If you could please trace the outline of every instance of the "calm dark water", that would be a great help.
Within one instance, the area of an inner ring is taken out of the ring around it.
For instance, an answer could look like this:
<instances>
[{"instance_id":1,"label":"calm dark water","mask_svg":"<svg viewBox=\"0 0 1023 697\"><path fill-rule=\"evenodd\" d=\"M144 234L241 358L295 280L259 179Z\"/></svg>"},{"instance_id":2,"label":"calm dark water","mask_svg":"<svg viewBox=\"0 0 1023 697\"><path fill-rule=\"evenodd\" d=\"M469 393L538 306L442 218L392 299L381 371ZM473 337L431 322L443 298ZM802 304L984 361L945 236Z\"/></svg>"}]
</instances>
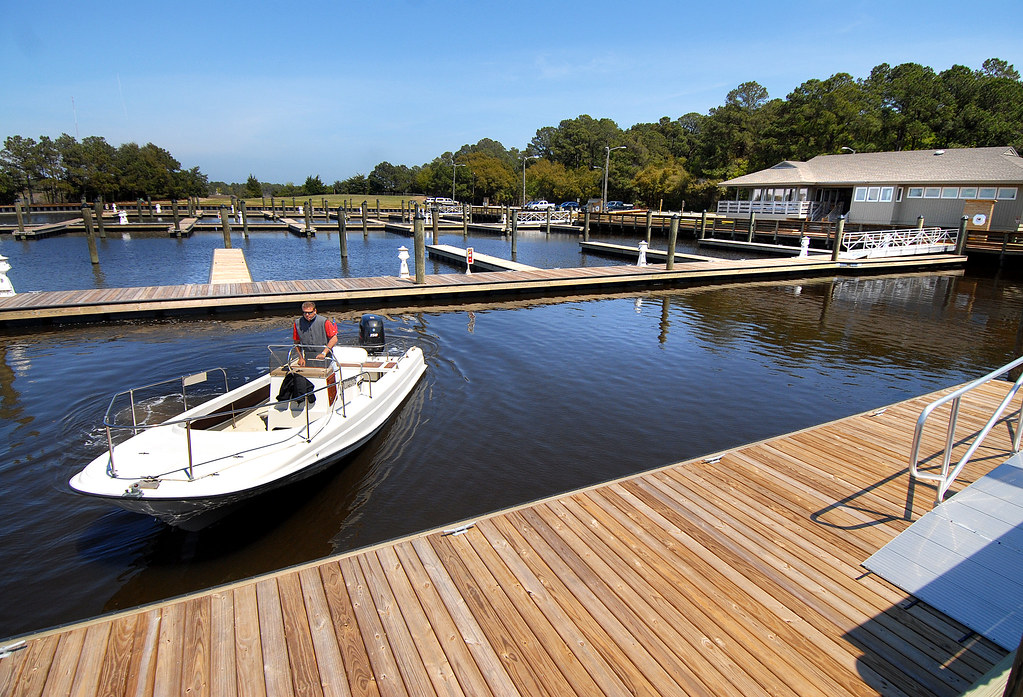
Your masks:
<instances>
[{"instance_id":1,"label":"calm dark water","mask_svg":"<svg viewBox=\"0 0 1023 697\"><path fill-rule=\"evenodd\" d=\"M580 298L389 315L386 330L420 341L430 365L424 380L390 426L340 467L274 497L257 500L216 527L188 534L71 493L66 480L105 447L101 419L112 392L219 364L241 381L264 369L267 344L288 341L290 316L268 316L236 321L197 319L49 329L0 336L0 637L7 637L211 586L485 514L495 510L857 413L980 376L1018 356L1023 283L980 276L952 274L737 285L593 299Z\"/></svg>"}]
</instances>

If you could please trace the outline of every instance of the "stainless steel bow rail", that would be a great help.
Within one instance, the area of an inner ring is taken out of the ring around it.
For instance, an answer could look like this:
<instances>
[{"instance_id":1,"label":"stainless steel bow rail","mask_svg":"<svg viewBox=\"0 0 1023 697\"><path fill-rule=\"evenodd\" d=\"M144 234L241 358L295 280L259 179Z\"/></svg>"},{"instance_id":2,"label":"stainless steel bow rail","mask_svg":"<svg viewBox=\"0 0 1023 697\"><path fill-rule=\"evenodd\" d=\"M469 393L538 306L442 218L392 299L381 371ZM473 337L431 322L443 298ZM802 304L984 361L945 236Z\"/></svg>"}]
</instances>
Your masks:
<instances>
[{"instance_id":1,"label":"stainless steel bow rail","mask_svg":"<svg viewBox=\"0 0 1023 697\"><path fill-rule=\"evenodd\" d=\"M925 407L918 420L914 434L910 458L910 475L916 479L938 482L935 505L942 502L947 491L991 430L1007 410L1023 383L1023 371L1012 387L984 426L973 438L973 442L955 466L951 466L952 452L956 444L955 434L960 404L963 397L980 386L997 379L1023 364L1022 356L996 370L961 387ZM940 474L920 470L919 453L923 432L928 419L936 409L951 402L951 404ZM1023 422L1023 408L1019 409L1013 434L1012 445L1014 452L1019 452Z\"/></svg>"}]
</instances>

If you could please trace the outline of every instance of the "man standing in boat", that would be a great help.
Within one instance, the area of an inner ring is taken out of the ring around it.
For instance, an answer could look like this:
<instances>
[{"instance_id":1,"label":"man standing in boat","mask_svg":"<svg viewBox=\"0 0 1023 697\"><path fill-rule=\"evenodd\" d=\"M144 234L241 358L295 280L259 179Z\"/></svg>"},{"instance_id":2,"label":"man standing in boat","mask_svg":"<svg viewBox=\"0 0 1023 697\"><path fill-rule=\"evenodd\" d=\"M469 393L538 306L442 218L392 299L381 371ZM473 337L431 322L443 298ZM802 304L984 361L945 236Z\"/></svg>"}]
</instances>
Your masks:
<instances>
[{"instance_id":1,"label":"man standing in boat","mask_svg":"<svg viewBox=\"0 0 1023 697\"><path fill-rule=\"evenodd\" d=\"M317 314L315 303L308 301L302 304L302 316L293 322L293 338L295 345L302 347L299 353L299 365L304 367L307 358L323 361L338 341L336 324L332 321Z\"/></svg>"}]
</instances>

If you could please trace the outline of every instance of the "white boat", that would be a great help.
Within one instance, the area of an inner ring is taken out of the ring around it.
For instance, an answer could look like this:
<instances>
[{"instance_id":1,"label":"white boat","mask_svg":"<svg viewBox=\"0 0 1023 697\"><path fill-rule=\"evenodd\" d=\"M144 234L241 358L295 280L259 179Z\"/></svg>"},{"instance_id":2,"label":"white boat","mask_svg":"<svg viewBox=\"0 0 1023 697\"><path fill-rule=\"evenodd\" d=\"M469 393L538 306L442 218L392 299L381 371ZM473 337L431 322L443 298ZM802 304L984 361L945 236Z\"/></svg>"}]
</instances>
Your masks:
<instances>
[{"instance_id":1,"label":"white boat","mask_svg":"<svg viewBox=\"0 0 1023 697\"><path fill-rule=\"evenodd\" d=\"M111 401L104 420L108 443L108 451L94 460L68 482L74 491L108 500L128 510L151 515L167 523L188 530L198 530L225 515L236 503L317 473L367 442L403 403L427 369L421 348L385 342L380 317L363 315L358 345L336 346L326 360L309 359L299 366L300 346L270 346L270 371L230 391L226 371L218 368L118 393ZM224 388L209 399L211 380L223 374ZM207 401L190 408L187 403L205 390ZM172 416L140 417L167 410L169 404L176 412ZM296 381L307 394L285 394ZM169 398L163 393L173 385L181 390Z\"/></svg>"}]
</instances>

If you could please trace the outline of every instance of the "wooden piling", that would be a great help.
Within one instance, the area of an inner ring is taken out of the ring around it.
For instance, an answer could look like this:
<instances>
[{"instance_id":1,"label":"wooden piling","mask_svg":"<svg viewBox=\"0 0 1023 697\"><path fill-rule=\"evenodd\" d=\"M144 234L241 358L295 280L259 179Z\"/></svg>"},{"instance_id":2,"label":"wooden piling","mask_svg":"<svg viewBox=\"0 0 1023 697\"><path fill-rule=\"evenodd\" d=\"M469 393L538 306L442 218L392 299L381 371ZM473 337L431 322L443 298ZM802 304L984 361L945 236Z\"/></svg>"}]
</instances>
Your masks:
<instances>
[{"instance_id":1,"label":"wooden piling","mask_svg":"<svg viewBox=\"0 0 1023 697\"><path fill-rule=\"evenodd\" d=\"M672 214L671 218L667 251L666 264L666 269L670 271L674 269L674 262L680 217L676 214Z\"/></svg>"},{"instance_id":2,"label":"wooden piling","mask_svg":"<svg viewBox=\"0 0 1023 697\"><path fill-rule=\"evenodd\" d=\"M587 206L584 212L583 239L583 241L589 241L590 221L590 213L589 206Z\"/></svg>"},{"instance_id":3,"label":"wooden piling","mask_svg":"<svg viewBox=\"0 0 1023 697\"><path fill-rule=\"evenodd\" d=\"M922 230L924 226L924 223L925 219L923 215L919 215L917 219L917 224L916 226L917 230Z\"/></svg>"},{"instance_id":4,"label":"wooden piling","mask_svg":"<svg viewBox=\"0 0 1023 697\"><path fill-rule=\"evenodd\" d=\"M469 212L471 208L468 204L464 203L462 205L462 217L463 239L467 239L468 234L469 216Z\"/></svg>"},{"instance_id":5,"label":"wooden piling","mask_svg":"<svg viewBox=\"0 0 1023 697\"><path fill-rule=\"evenodd\" d=\"M142 213L142 205L143 201L140 197L136 202L137 216L137 220L140 224L143 220Z\"/></svg>"},{"instance_id":6,"label":"wooden piling","mask_svg":"<svg viewBox=\"0 0 1023 697\"><path fill-rule=\"evenodd\" d=\"M223 231L224 247L228 249L232 248L231 239L231 233L230 214L226 207L221 206L220 211L223 227Z\"/></svg>"},{"instance_id":7,"label":"wooden piling","mask_svg":"<svg viewBox=\"0 0 1023 697\"><path fill-rule=\"evenodd\" d=\"M304 211L305 228L304 229L306 237L312 237L312 203L310 198L305 202Z\"/></svg>"},{"instance_id":8,"label":"wooden piling","mask_svg":"<svg viewBox=\"0 0 1023 697\"><path fill-rule=\"evenodd\" d=\"M240 200L240 211L242 219L243 229L243 237L247 240L249 236L249 232L247 216L247 205L245 200ZM175 208L175 220L176 218L176 206Z\"/></svg>"},{"instance_id":9,"label":"wooden piling","mask_svg":"<svg viewBox=\"0 0 1023 697\"><path fill-rule=\"evenodd\" d=\"M707 216L707 212L705 208L702 212L700 225L699 232L699 239L705 239L706 234Z\"/></svg>"},{"instance_id":10,"label":"wooden piling","mask_svg":"<svg viewBox=\"0 0 1023 697\"><path fill-rule=\"evenodd\" d=\"M376 200L376 216L379 220L380 216L380 200L378 197Z\"/></svg>"},{"instance_id":11,"label":"wooden piling","mask_svg":"<svg viewBox=\"0 0 1023 697\"><path fill-rule=\"evenodd\" d=\"M271 196L271 204L270 208L271 212L271 219L276 219L275 198L274 196Z\"/></svg>"},{"instance_id":12,"label":"wooden piling","mask_svg":"<svg viewBox=\"0 0 1023 697\"><path fill-rule=\"evenodd\" d=\"M546 211L545 230L546 236L549 237L551 230L551 210L549 207Z\"/></svg>"},{"instance_id":13,"label":"wooden piling","mask_svg":"<svg viewBox=\"0 0 1023 697\"><path fill-rule=\"evenodd\" d=\"M22 206L21 202L15 202L15 208L17 219L17 224L19 233L24 233L25 229Z\"/></svg>"},{"instance_id":14,"label":"wooden piling","mask_svg":"<svg viewBox=\"0 0 1023 697\"><path fill-rule=\"evenodd\" d=\"M415 283L421 285L425 283L425 244L424 221L418 210L413 222L414 242L415 270Z\"/></svg>"},{"instance_id":15,"label":"wooden piling","mask_svg":"<svg viewBox=\"0 0 1023 697\"><path fill-rule=\"evenodd\" d=\"M968 217L964 215L961 218L959 226L958 238L955 249L955 253L960 256L964 255L967 235L967 231Z\"/></svg>"},{"instance_id":16,"label":"wooden piling","mask_svg":"<svg viewBox=\"0 0 1023 697\"><path fill-rule=\"evenodd\" d=\"M348 256L346 229L346 214L342 206L339 206L337 212L340 250L342 259L346 259Z\"/></svg>"},{"instance_id":17,"label":"wooden piling","mask_svg":"<svg viewBox=\"0 0 1023 697\"><path fill-rule=\"evenodd\" d=\"M832 261L838 261L843 239L846 220L845 216L840 216L836 227L835 242L832 251Z\"/></svg>"},{"instance_id":18,"label":"wooden piling","mask_svg":"<svg viewBox=\"0 0 1023 697\"><path fill-rule=\"evenodd\" d=\"M368 224L367 220L368 214L368 210L367 201L364 200L361 205L362 228L363 232L364 239L368 237Z\"/></svg>"},{"instance_id":19,"label":"wooden piling","mask_svg":"<svg viewBox=\"0 0 1023 697\"><path fill-rule=\"evenodd\" d=\"M646 226L645 230L646 234L645 237L648 247L651 242L652 236L652 216L653 218L652 210L647 210L646 215Z\"/></svg>"},{"instance_id":20,"label":"wooden piling","mask_svg":"<svg viewBox=\"0 0 1023 697\"><path fill-rule=\"evenodd\" d=\"M179 216L178 204L176 199L172 199L172 213L173 217L174 233L176 237L181 237L180 221Z\"/></svg>"},{"instance_id":21,"label":"wooden piling","mask_svg":"<svg viewBox=\"0 0 1023 697\"><path fill-rule=\"evenodd\" d=\"M756 213L751 211L748 225L747 236L746 242L753 242L754 240L756 225Z\"/></svg>"},{"instance_id":22,"label":"wooden piling","mask_svg":"<svg viewBox=\"0 0 1023 697\"><path fill-rule=\"evenodd\" d=\"M516 260L517 250L518 217L518 209L511 212L511 255L513 260Z\"/></svg>"},{"instance_id":23,"label":"wooden piling","mask_svg":"<svg viewBox=\"0 0 1023 697\"><path fill-rule=\"evenodd\" d=\"M437 205L432 205L431 210L432 244L436 245L439 244L439 209Z\"/></svg>"},{"instance_id":24,"label":"wooden piling","mask_svg":"<svg viewBox=\"0 0 1023 697\"><path fill-rule=\"evenodd\" d=\"M92 211L86 206L82 206L82 216L85 223L86 234L91 263L95 265L99 264L99 260L97 248L94 235L94 227L92 217Z\"/></svg>"},{"instance_id":25,"label":"wooden piling","mask_svg":"<svg viewBox=\"0 0 1023 697\"><path fill-rule=\"evenodd\" d=\"M96 224L98 228L100 239L106 239L105 223L104 222L102 212L103 212L101 200L97 199L94 203L95 214L96 218Z\"/></svg>"}]
</instances>

